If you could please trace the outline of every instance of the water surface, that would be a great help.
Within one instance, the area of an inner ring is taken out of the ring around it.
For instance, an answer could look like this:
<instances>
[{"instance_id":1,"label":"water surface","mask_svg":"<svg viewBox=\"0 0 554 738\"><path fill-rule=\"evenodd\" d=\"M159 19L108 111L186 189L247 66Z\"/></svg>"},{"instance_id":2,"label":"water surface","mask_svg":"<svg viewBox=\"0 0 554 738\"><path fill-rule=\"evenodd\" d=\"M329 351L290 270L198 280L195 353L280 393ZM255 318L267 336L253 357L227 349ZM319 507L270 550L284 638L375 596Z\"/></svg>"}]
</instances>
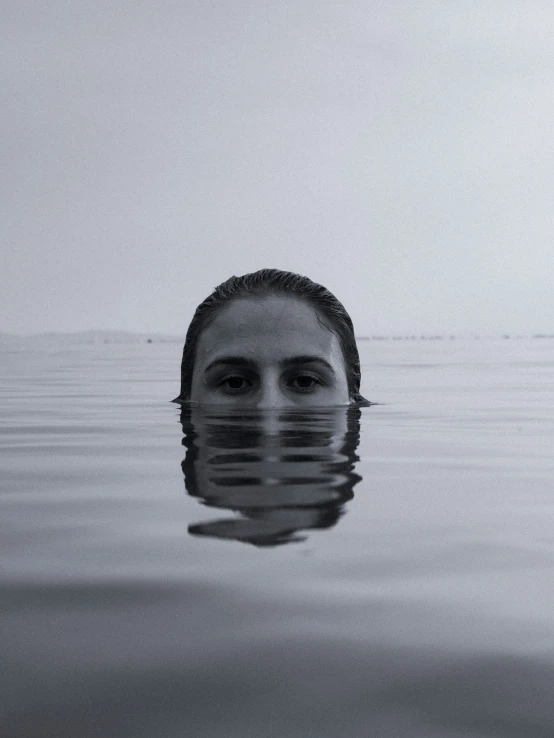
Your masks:
<instances>
[{"instance_id":1,"label":"water surface","mask_svg":"<svg viewBox=\"0 0 554 738\"><path fill-rule=\"evenodd\" d=\"M195 736L447 738L457 736L553 737L554 727L554 340L361 341L365 396L381 404L355 411L336 410L307 413L187 413L168 401L177 392L180 344L11 345L0 349L0 512L2 668L0 672L1 735L8 737L120 736L124 738Z\"/></svg>"}]
</instances>

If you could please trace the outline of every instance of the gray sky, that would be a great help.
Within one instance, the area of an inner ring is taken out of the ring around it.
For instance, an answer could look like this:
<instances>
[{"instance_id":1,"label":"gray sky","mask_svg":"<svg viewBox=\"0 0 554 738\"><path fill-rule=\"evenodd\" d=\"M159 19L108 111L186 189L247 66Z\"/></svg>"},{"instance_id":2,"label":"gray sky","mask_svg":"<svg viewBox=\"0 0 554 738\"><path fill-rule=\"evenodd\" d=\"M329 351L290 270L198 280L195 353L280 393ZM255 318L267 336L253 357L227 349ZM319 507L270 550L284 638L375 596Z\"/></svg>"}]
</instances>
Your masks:
<instances>
[{"instance_id":1,"label":"gray sky","mask_svg":"<svg viewBox=\"0 0 554 738\"><path fill-rule=\"evenodd\" d=\"M404 0L244 0L80 0L62 1L4 0L1 5L2 146L0 290L0 331L27 332L97 328L184 333L196 304L226 277L269 266L298 271L326 285L346 304L359 334L405 331L552 331L554 327L554 4L549 0L441 0L415 3Z\"/></svg>"}]
</instances>

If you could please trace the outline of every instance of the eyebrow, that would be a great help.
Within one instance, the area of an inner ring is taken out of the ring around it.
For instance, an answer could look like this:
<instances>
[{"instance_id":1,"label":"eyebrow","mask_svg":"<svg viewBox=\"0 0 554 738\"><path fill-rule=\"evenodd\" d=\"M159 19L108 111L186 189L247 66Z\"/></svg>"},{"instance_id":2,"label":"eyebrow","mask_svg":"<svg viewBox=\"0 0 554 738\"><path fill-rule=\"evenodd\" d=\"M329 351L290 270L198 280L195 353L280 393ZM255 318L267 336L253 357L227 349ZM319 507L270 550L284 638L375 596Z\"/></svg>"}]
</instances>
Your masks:
<instances>
[{"instance_id":1,"label":"eyebrow","mask_svg":"<svg viewBox=\"0 0 554 738\"><path fill-rule=\"evenodd\" d=\"M335 372L331 364L321 357L316 355L300 355L283 358L279 363L280 368L284 369L293 366L307 364L318 363L322 365L334 375ZM230 366L240 366L252 369L258 368L257 362L247 357L235 356L223 356L211 362L204 371L207 372L215 367L223 365Z\"/></svg>"}]
</instances>

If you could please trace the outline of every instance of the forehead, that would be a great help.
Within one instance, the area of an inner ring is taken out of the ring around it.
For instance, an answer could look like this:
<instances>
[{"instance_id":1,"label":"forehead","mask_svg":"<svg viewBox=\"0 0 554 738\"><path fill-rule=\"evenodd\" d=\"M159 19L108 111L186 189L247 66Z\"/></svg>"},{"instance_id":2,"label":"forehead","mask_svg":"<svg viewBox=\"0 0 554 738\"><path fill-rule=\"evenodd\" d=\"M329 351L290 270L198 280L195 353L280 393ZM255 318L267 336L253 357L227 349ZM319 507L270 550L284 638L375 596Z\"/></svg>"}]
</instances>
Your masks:
<instances>
[{"instance_id":1,"label":"forehead","mask_svg":"<svg viewBox=\"0 0 554 738\"><path fill-rule=\"evenodd\" d=\"M220 355L233 355L245 357L268 363L293 355L318 355L330 360L341 360L340 346L334 333L319 322L315 309L304 301L287 296L269 296L261 298L249 298L232 301L200 335L195 359L200 366Z\"/></svg>"}]
</instances>

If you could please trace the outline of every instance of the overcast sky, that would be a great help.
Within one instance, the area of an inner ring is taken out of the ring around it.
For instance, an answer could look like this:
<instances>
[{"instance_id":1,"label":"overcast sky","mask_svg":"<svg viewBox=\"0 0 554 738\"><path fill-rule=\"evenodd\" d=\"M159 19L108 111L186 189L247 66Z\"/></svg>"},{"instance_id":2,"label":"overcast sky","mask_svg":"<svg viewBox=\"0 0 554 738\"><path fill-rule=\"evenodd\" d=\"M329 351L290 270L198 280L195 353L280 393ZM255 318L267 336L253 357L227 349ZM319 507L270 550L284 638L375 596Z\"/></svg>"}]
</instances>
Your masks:
<instances>
[{"instance_id":1,"label":"overcast sky","mask_svg":"<svg viewBox=\"0 0 554 738\"><path fill-rule=\"evenodd\" d=\"M2 139L0 293L0 331L23 332L118 329L184 334L196 305L223 279L267 266L301 272L329 287L350 310L358 334L424 331L550 331L554 328L554 8L552 0L440 0L415 3L408 0L218 0L2 0L1 11Z\"/></svg>"}]
</instances>

